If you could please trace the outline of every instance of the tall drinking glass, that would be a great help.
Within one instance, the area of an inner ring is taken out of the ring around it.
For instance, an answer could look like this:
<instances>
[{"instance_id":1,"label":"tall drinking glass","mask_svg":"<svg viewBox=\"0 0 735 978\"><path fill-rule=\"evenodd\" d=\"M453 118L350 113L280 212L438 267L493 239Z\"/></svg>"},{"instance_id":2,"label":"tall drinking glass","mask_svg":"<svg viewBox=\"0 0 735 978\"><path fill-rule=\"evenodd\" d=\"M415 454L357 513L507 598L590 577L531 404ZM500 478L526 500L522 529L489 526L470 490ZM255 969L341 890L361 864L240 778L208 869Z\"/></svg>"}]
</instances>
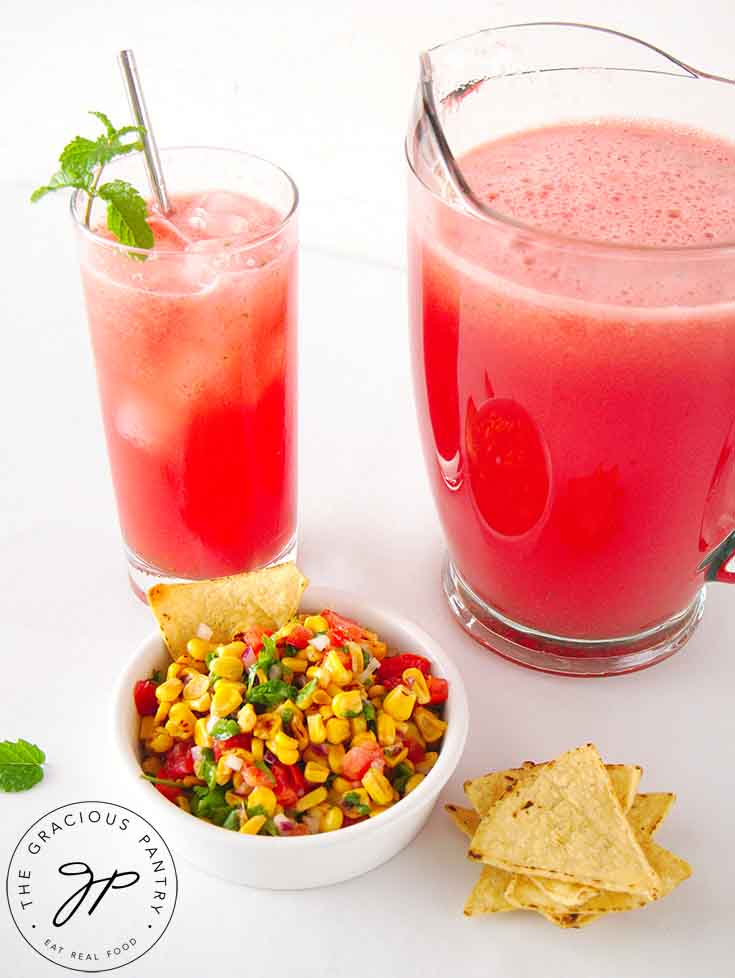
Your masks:
<instances>
[{"instance_id":1,"label":"tall drinking glass","mask_svg":"<svg viewBox=\"0 0 735 978\"><path fill-rule=\"evenodd\" d=\"M409 165L409 283L415 391L426 465L449 551L443 584L452 610L467 631L484 645L526 666L573 675L606 675L650 666L683 646L701 618L707 580L735 580L727 565L735 547L735 147L735 93L732 82L698 71L640 41L602 28L558 23L517 25L490 30L440 46L425 54L406 146Z\"/></svg>"},{"instance_id":2,"label":"tall drinking glass","mask_svg":"<svg viewBox=\"0 0 735 978\"><path fill-rule=\"evenodd\" d=\"M297 190L287 174L258 157L222 149L178 148L160 153L173 207L167 217L150 208L155 242L153 252L137 251L111 239L103 230L105 216L94 211L85 223L87 197L80 192L71 200L111 469L131 581L139 595L158 580L218 577L292 558L296 544L296 364ZM122 177L140 188L146 185L142 156L135 155L117 161L105 169L105 180Z\"/></svg>"}]
</instances>

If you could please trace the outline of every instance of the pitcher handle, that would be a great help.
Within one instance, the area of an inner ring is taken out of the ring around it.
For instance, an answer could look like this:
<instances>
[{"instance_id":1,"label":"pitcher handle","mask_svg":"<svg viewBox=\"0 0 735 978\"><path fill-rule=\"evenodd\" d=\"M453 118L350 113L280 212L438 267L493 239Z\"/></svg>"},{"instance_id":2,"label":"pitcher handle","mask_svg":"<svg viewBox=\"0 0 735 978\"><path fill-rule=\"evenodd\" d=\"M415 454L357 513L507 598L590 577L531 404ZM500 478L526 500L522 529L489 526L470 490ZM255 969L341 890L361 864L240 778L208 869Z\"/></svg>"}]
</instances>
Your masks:
<instances>
[{"instance_id":1,"label":"pitcher handle","mask_svg":"<svg viewBox=\"0 0 735 978\"><path fill-rule=\"evenodd\" d=\"M716 548L707 555L696 570L704 572L705 581L710 582L735 583L735 568L728 570L728 565L735 555L735 529Z\"/></svg>"}]
</instances>

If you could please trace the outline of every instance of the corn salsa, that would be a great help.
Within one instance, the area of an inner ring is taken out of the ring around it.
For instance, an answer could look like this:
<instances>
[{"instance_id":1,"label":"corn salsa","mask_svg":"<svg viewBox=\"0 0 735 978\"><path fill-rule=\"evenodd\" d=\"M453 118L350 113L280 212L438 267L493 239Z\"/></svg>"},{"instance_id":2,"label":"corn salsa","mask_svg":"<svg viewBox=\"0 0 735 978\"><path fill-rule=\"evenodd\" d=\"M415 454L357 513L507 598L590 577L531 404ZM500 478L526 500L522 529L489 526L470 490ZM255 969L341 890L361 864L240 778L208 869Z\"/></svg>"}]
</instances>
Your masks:
<instances>
[{"instance_id":1,"label":"corn salsa","mask_svg":"<svg viewBox=\"0 0 735 978\"><path fill-rule=\"evenodd\" d=\"M211 643L211 630L202 622L182 653L168 667L165 678L157 674L135 683L134 698L139 717L143 775L170 801L199 818L241 833L277 836L307 835L336 830L378 815L416 789L436 761L447 724L443 718L449 684L433 674L429 659L409 653L392 653L374 632L326 608L320 614L298 614L277 631L252 630L235 635L228 644Z\"/></svg>"}]
</instances>

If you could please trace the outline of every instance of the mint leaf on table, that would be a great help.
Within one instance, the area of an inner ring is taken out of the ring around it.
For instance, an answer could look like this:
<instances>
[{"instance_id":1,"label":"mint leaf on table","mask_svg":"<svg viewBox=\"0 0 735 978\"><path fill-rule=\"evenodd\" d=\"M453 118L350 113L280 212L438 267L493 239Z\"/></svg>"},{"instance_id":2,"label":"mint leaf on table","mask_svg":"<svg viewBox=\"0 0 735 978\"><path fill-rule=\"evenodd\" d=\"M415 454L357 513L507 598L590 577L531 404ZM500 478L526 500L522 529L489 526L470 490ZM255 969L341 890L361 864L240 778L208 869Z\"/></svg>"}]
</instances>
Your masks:
<instances>
[{"instance_id":1,"label":"mint leaf on table","mask_svg":"<svg viewBox=\"0 0 735 978\"><path fill-rule=\"evenodd\" d=\"M148 249L153 247L154 235L147 221L147 206L145 200L132 185L122 180L114 180L99 187L97 192L100 198L107 202L107 224L109 229L123 244L134 247Z\"/></svg>"},{"instance_id":2,"label":"mint leaf on table","mask_svg":"<svg viewBox=\"0 0 735 978\"><path fill-rule=\"evenodd\" d=\"M21 739L15 742L6 741L0 742L0 790L8 792L16 792L28 790L43 779L42 765L46 759L43 751L35 745Z\"/></svg>"},{"instance_id":3,"label":"mint leaf on table","mask_svg":"<svg viewBox=\"0 0 735 978\"><path fill-rule=\"evenodd\" d=\"M106 114L92 110L92 114L103 126L106 132L95 140L77 135L65 146L59 157L60 168L45 185L40 186L31 195L31 202L35 202L51 192L65 188L82 189L89 197L84 221L88 227L92 200L98 196L107 202L107 226L122 244L147 250L153 247L154 237L147 219L147 208L144 198L128 183L119 179L98 186L105 165L115 158L143 149L142 136L145 130L141 127L128 125L116 130ZM133 135L138 137L130 141L125 138Z\"/></svg>"}]
</instances>

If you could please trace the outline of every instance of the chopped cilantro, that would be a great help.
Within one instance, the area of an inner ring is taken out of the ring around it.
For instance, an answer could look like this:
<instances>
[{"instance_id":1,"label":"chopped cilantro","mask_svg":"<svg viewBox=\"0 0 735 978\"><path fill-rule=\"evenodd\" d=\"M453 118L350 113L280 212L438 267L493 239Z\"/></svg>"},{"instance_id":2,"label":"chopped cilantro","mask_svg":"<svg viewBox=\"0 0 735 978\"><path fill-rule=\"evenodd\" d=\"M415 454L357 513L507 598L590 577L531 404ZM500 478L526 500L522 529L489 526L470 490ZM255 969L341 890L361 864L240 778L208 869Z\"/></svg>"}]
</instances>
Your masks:
<instances>
[{"instance_id":1,"label":"chopped cilantro","mask_svg":"<svg viewBox=\"0 0 735 978\"><path fill-rule=\"evenodd\" d=\"M295 702L297 707L303 707L307 702L309 697L316 691L317 685L317 679L312 679L297 693Z\"/></svg>"},{"instance_id":2,"label":"chopped cilantro","mask_svg":"<svg viewBox=\"0 0 735 978\"><path fill-rule=\"evenodd\" d=\"M254 686L248 690L247 698L250 703L261 705L271 708L276 706L280 703L297 695L297 690L292 686L279 679L274 679Z\"/></svg>"},{"instance_id":3,"label":"chopped cilantro","mask_svg":"<svg viewBox=\"0 0 735 978\"><path fill-rule=\"evenodd\" d=\"M235 720L229 719L219 719L210 732L210 734L214 739L221 740L225 740L236 735L240 732L239 724Z\"/></svg>"}]
</instances>

